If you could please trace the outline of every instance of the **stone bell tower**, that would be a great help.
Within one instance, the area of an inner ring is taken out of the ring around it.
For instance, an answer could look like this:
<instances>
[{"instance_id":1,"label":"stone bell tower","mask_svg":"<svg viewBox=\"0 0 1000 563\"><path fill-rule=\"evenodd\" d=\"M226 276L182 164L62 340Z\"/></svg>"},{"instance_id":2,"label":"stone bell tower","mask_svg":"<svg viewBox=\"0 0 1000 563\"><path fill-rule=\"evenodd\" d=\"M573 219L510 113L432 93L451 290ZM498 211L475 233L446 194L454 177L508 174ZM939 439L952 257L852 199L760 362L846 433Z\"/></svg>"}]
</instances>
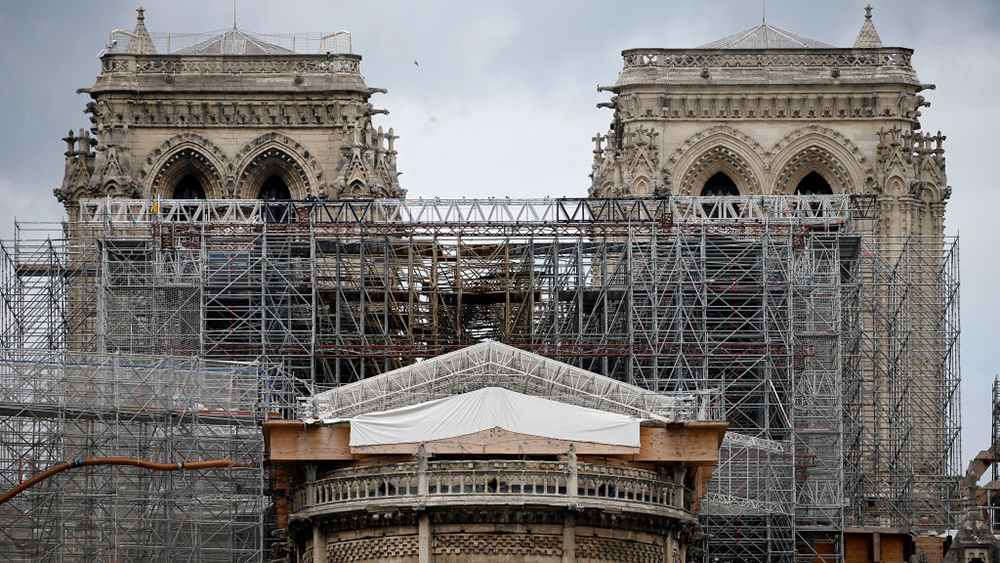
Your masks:
<instances>
[{"instance_id":1,"label":"stone bell tower","mask_svg":"<svg viewBox=\"0 0 1000 563\"><path fill-rule=\"evenodd\" d=\"M951 193L945 176L944 135L920 132L921 109L930 105L920 93L935 86L921 83L911 65L912 49L884 46L875 30L869 5L857 40L851 48L838 48L764 24L693 49L631 49L623 52L624 66L615 85L601 88L613 94L610 101L599 105L615 110L609 132L595 136L591 197L687 195L847 194L872 193L879 195L881 233L897 235L942 235L945 203Z\"/></svg>"},{"instance_id":2,"label":"stone bell tower","mask_svg":"<svg viewBox=\"0 0 1000 563\"><path fill-rule=\"evenodd\" d=\"M875 202L877 222L865 208L855 236L860 252L838 247L838 257L856 256L842 271L841 295L854 286L868 293L841 309L848 312L820 331L792 318L793 331L803 328L791 345L806 361L791 368L796 384L792 412L795 441L795 550L816 561L841 561L846 550L882 545L878 536L891 528L916 534L921 528L947 527L945 500L951 498L949 464L956 450L951 393L956 380L948 365L951 331L950 297L941 290L950 283L951 252L944 236L944 212L951 190L947 183L942 134L921 132L921 110L930 105L921 94L935 86L921 82L911 64L912 49L884 46L875 28L869 5L854 45L839 48L764 24L692 49L632 49L622 52L624 65L614 85L600 88L613 96L599 106L614 110L609 131L596 135L590 197L734 196L731 209L750 209L744 202L759 196L863 194L853 202ZM729 538L731 517L742 510L727 506L710 515L711 550L725 561L732 545L750 535ZM845 408L813 428L806 421L828 397ZM719 239L759 236L753 231L721 228ZM819 372L831 377L828 395L816 394ZM717 302L736 309L738 298L723 295ZM790 308L796 314L817 312L799 303ZM858 324L855 333L839 320L850 318ZM809 287L812 297L822 291Z\"/></svg>"},{"instance_id":3,"label":"stone bell tower","mask_svg":"<svg viewBox=\"0 0 1000 563\"><path fill-rule=\"evenodd\" d=\"M201 198L330 199L400 197L405 193L397 180L394 132L372 126L372 115L388 112L373 107L370 96L386 90L367 87L359 71L361 56L351 53L347 32L323 37L318 54L301 54L234 27L227 32L183 44L182 36L156 36L147 31L141 7L133 32L114 31L107 51L101 55L101 71L92 87L80 90L92 98L85 108L91 119L91 129L68 134L64 181L54 193L73 217L76 203L81 198L105 197L197 199Z\"/></svg>"}]
</instances>

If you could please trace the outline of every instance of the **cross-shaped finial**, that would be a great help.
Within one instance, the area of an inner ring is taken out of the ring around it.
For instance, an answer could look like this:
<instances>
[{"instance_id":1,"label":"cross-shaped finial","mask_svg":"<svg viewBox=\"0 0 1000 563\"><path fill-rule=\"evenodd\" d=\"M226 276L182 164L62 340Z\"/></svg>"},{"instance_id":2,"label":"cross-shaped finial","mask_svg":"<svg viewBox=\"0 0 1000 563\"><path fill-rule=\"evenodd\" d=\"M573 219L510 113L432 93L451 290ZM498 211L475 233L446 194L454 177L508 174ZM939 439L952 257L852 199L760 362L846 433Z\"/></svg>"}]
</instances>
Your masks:
<instances>
[{"instance_id":1,"label":"cross-shaped finial","mask_svg":"<svg viewBox=\"0 0 1000 563\"><path fill-rule=\"evenodd\" d=\"M144 8L141 6L136 9L137 13L137 19L141 21L142 20L144 20Z\"/></svg>"},{"instance_id":2,"label":"cross-shaped finial","mask_svg":"<svg viewBox=\"0 0 1000 563\"><path fill-rule=\"evenodd\" d=\"M872 7L869 3L865 8L866 14L866 19L871 19L872 17Z\"/></svg>"}]
</instances>

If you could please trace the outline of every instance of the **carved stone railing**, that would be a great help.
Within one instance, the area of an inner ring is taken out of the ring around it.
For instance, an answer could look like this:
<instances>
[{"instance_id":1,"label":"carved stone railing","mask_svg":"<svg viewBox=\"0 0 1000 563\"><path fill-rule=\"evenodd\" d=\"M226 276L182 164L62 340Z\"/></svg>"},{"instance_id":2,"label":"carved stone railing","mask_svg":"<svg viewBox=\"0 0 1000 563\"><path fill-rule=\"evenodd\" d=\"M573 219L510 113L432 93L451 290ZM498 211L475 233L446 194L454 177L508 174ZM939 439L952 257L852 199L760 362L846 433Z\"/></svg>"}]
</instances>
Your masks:
<instances>
[{"instance_id":1,"label":"carved stone railing","mask_svg":"<svg viewBox=\"0 0 1000 563\"><path fill-rule=\"evenodd\" d=\"M296 488L292 494L292 511L303 516L410 506L415 508L460 505L525 504L598 509L650 514L689 513L692 497L691 492L662 474L641 469L567 462L521 461L452 461L430 462L423 471L418 463L403 463L332 471L316 480Z\"/></svg>"},{"instance_id":2,"label":"carved stone railing","mask_svg":"<svg viewBox=\"0 0 1000 563\"><path fill-rule=\"evenodd\" d=\"M324 55L286 55L262 57L246 56L223 57L168 55L135 55L115 54L102 57L102 73L167 74L195 73L214 74L308 74L317 73L360 74L360 56L352 54Z\"/></svg>"},{"instance_id":3,"label":"carved stone railing","mask_svg":"<svg viewBox=\"0 0 1000 563\"><path fill-rule=\"evenodd\" d=\"M832 49L812 50L769 50L762 52L754 50L683 50L661 49L631 49L623 52L624 68L661 67L684 68L717 68L722 67L737 68L786 67L837 67L841 68L862 67L896 67L910 71L912 50L899 48L887 48L874 50Z\"/></svg>"}]
</instances>

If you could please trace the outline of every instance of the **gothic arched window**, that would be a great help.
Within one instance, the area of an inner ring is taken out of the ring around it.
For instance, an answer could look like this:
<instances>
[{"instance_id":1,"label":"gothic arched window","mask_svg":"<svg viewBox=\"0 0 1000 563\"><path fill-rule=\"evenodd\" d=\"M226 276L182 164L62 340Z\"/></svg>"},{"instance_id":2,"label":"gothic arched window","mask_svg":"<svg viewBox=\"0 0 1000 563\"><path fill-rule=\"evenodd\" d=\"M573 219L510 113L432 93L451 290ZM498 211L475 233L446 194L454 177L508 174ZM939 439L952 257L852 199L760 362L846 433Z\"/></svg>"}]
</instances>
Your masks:
<instances>
[{"instance_id":1,"label":"gothic arched window","mask_svg":"<svg viewBox=\"0 0 1000 563\"><path fill-rule=\"evenodd\" d=\"M196 176L192 174L187 174L181 178L175 186L172 195L172 199L205 199L206 195L202 184Z\"/></svg>"},{"instance_id":2,"label":"gothic arched window","mask_svg":"<svg viewBox=\"0 0 1000 563\"><path fill-rule=\"evenodd\" d=\"M833 191L830 185L823 176L816 172L809 172L799 183L795 191L795 195L833 195Z\"/></svg>"},{"instance_id":3,"label":"gothic arched window","mask_svg":"<svg viewBox=\"0 0 1000 563\"><path fill-rule=\"evenodd\" d=\"M273 174L265 180L260 189L259 198L263 200L290 200L291 196L290 191L285 181L277 174Z\"/></svg>"},{"instance_id":4,"label":"gothic arched window","mask_svg":"<svg viewBox=\"0 0 1000 563\"><path fill-rule=\"evenodd\" d=\"M722 172L718 172L707 180L702 189L700 195L703 196L739 196L740 192L736 184L729 176Z\"/></svg>"}]
</instances>

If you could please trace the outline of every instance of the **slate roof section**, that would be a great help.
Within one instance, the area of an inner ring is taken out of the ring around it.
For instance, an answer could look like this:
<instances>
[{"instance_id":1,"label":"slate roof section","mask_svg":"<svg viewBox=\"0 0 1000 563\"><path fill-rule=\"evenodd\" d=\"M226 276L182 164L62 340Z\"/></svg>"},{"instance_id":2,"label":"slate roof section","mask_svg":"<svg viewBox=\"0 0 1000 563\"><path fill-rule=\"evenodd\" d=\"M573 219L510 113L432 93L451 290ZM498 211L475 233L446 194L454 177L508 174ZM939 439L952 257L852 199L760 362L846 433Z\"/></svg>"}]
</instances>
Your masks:
<instances>
[{"instance_id":1,"label":"slate roof section","mask_svg":"<svg viewBox=\"0 0 1000 563\"><path fill-rule=\"evenodd\" d=\"M184 55L284 55L295 54L294 51L264 41L247 32L235 28L197 44L177 51L173 54Z\"/></svg>"},{"instance_id":2,"label":"slate roof section","mask_svg":"<svg viewBox=\"0 0 1000 563\"><path fill-rule=\"evenodd\" d=\"M723 38L701 46L699 49L830 49L835 47L830 45L765 24L757 26Z\"/></svg>"}]
</instances>

